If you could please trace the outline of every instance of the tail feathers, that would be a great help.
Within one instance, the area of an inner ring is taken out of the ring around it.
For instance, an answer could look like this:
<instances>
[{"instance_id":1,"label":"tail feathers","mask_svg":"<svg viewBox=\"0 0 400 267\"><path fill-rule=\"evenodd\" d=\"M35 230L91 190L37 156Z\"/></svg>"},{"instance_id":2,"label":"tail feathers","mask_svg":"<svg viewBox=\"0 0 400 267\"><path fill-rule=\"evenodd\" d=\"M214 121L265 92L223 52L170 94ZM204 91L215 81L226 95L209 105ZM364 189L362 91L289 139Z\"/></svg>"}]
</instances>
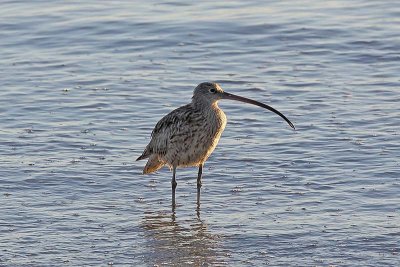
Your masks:
<instances>
[{"instance_id":1,"label":"tail feathers","mask_svg":"<svg viewBox=\"0 0 400 267\"><path fill-rule=\"evenodd\" d=\"M159 157L156 155L151 155L147 163L144 168L143 173L144 174L148 174L156 171L162 168L165 164L164 162L160 161ZM140 159L142 159L141 156Z\"/></svg>"},{"instance_id":2,"label":"tail feathers","mask_svg":"<svg viewBox=\"0 0 400 267\"><path fill-rule=\"evenodd\" d=\"M149 157L150 156L147 152L147 148L142 154L141 156L136 159L136 161L138 161Z\"/></svg>"}]
</instances>

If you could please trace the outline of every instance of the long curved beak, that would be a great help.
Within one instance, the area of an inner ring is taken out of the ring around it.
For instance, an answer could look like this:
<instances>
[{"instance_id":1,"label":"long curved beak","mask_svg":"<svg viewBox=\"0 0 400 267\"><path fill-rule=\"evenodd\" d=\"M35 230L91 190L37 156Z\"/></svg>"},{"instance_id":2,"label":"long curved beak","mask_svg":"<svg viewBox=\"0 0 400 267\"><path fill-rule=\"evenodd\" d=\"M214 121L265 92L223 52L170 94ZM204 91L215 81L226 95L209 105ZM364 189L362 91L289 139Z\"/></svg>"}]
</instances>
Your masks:
<instances>
[{"instance_id":1,"label":"long curved beak","mask_svg":"<svg viewBox=\"0 0 400 267\"><path fill-rule=\"evenodd\" d=\"M243 97L229 93L225 92L223 92L222 95L222 99L227 99L234 100L238 101L255 105L266 109L271 111L275 113L281 117L294 129L295 129L295 127L291 121L287 118L282 113L268 105L262 103L254 100Z\"/></svg>"}]
</instances>

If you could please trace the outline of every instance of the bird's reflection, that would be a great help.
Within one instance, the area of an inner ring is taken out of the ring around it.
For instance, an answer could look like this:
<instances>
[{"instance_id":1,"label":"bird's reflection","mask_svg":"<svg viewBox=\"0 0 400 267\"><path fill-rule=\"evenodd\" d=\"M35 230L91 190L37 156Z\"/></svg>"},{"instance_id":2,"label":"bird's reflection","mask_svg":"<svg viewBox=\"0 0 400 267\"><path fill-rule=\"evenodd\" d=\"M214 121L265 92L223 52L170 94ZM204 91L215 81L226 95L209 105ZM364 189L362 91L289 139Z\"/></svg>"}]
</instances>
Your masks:
<instances>
[{"instance_id":1,"label":"bird's reflection","mask_svg":"<svg viewBox=\"0 0 400 267\"><path fill-rule=\"evenodd\" d=\"M146 212L140 226L144 229L148 251L146 258L146 262L155 266L171 266L192 265L196 266L213 265L225 265L221 255L218 255L218 245L220 241L220 236L211 234L208 230L206 223L200 219L200 211L197 209L197 217L183 219L179 219L174 212L166 211L158 211Z\"/></svg>"}]
</instances>

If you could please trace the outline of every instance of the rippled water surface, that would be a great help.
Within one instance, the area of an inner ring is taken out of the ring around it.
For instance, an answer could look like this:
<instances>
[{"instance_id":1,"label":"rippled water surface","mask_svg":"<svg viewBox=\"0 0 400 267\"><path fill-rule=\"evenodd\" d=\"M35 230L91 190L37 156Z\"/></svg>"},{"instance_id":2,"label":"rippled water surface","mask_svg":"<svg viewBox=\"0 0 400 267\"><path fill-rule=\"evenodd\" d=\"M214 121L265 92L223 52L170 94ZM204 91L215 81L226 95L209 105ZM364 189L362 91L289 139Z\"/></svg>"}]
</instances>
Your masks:
<instances>
[{"instance_id":1,"label":"rippled water surface","mask_svg":"<svg viewBox=\"0 0 400 267\"><path fill-rule=\"evenodd\" d=\"M400 77L400 4L396 1L316 1L204 1L194 4L184 1L149 1L3 1L0 10L0 86L0 266L185 266L400 266ZM177 207L175 215L171 211L170 172L167 167L152 175L141 175L145 161L134 162L148 142L152 128L161 117L173 109L189 102L194 86L203 81L218 81L226 91L259 100L275 107L291 119L298 129L294 132L276 115L256 107L227 101L219 103L228 116L228 125L217 148L205 166L201 210L196 212L196 168L178 169Z\"/></svg>"}]
</instances>

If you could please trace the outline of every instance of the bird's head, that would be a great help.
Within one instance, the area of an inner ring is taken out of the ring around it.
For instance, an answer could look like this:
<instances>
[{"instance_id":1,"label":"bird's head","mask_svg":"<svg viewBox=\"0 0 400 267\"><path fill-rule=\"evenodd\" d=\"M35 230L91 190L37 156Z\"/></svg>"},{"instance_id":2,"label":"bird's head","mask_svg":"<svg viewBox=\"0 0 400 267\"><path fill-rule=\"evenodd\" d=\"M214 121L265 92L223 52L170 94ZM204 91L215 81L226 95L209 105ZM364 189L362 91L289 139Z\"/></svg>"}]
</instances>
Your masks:
<instances>
[{"instance_id":1,"label":"bird's head","mask_svg":"<svg viewBox=\"0 0 400 267\"><path fill-rule=\"evenodd\" d=\"M198 85L194 90L193 97L192 96L193 101L197 102L208 103L206 104L211 104L223 98L223 93L224 93L223 89L219 86L219 84L211 82L203 82Z\"/></svg>"},{"instance_id":2,"label":"bird's head","mask_svg":"<svg viewBox=\"0 0 400 267\"><path fill-rule=\"evenodd\" d=\"M223 90L217 83L209 82L203 82L196 87L192 99L192 103L197 106L203 107L209 105L211 105L222 99L234 100L258 106L273 112L277 114L281 117L294 129L295 129L294 125L280 112L270 106L254 100L225 92Z\"/></svg>"}]
</instances>

